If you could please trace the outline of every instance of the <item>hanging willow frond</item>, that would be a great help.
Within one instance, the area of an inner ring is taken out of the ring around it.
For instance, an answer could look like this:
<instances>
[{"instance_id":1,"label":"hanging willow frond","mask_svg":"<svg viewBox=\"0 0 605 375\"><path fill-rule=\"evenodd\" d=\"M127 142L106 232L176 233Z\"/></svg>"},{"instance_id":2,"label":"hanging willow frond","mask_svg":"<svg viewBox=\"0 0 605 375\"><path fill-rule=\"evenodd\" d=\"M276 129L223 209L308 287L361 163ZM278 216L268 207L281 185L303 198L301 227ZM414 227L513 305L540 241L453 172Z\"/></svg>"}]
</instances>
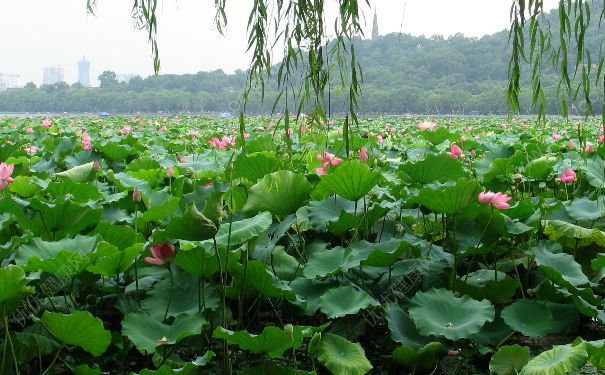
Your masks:
<instances>
[{"instance_id":1,"label":"hanging willow frond","mask_svg":"<svg viewBox=\"0 0 605 375\"><path fill-rule=\"evenodd\" d=\"M552 26L544 16L544 7L543 0L514 0L510 12L511 25L509 39L512 49L509 64L509 80L507 98L511 111L516 114L519 109L519 102L521 67L521 60L527 61L530 65L532 89L532 104L538 111L539 117L543 119L545 115L546 99L541 83L542 70L545 64L550 62L559 79L557 94L563 116L568 117L568 102L581 99L584 107L584 114L587 116L593 113L591 89L599 85L602 79L604 59L602 52L603 40L600 47L596 74L594 70L593 57L585 44L585 36L592 20L590 3L597 2L586 0L560 0L558 5L559 31L557 37L553 39ZM605 1L602 1L599 22L599 29L605 14ZM529 39L529 59L526 58L525 38ZM529 30L524 29L529 21ZM575 60L569 61L575 53Z\"/></svg>"}]
</instances>

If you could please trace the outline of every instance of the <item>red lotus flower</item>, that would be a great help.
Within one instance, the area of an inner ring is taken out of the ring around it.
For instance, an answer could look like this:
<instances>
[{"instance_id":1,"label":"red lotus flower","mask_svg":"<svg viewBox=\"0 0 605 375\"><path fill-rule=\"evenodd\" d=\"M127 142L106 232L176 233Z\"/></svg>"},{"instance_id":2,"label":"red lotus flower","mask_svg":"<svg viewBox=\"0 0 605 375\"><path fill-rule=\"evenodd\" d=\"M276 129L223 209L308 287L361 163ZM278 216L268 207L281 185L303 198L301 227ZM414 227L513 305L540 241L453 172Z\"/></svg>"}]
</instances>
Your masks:
<instances>
[{"instance_id":1,"label":"red lotus flower","mask_svg":"<svg viewBox=\"0 0 605 375\"><path fill-rule=\"evenodd\" d=\"M171 261L175 256L176 252L175 247L169 242L164 242L153 245L150 250L153 257L145 257L144 260L151 264L158 265L162 265L166 263Z\"/></svg>"},{"instance_id":2,"label":"red lotus flower","mask_svg":"<svg viewBox=\"0 0 605 375\"><path fill-rule=\"evenodd\" d=\"M359 151L359 160L362 162L367 162L369 158L368 152L363 148Z\"/></svg>"}]
</instances>

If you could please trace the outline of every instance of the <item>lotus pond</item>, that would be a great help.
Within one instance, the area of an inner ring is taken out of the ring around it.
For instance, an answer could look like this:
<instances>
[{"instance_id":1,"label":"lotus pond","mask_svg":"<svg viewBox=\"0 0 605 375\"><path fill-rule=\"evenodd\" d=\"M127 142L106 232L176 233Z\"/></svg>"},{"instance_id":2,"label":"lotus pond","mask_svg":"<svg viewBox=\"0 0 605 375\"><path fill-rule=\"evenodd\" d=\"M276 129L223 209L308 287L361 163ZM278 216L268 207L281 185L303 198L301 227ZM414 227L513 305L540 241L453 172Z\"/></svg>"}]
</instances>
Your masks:
<instances>
[{"instance_id":1,"label":"lotus pond","mask_svg":"<svg viewBox=\"0 0 605 375\"><path fill-rule=\"evenodd\" d=\"M596 119L574 121L492 118L375 118L350 127L341 119L320 126L304 119L297 122L265 117L246 118L245 129L236 120L178 116L174 117L84 117L0 119L0 297L2 374L361 374L463 374L532 375L595 374L605 367L605 163L604 130Z\"/></svg>"}]
</instances>

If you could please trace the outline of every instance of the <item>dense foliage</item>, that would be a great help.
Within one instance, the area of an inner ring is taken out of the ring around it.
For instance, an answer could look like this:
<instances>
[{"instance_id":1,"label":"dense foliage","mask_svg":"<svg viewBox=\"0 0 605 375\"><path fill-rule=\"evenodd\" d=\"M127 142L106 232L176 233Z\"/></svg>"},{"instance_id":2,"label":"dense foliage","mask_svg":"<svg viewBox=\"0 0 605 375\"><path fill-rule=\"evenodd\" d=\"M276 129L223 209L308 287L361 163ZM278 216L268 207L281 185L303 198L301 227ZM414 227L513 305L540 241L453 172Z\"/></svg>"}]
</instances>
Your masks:
<instances>
[{"instance_id":1,"label":"dense foliage","mask_svg":"<svg viewBox=\"0 0 605 375\"><path fill-rule=\"evenodd\" d=\"M359 104L359 113L433 113L438 114L507 113L506 99L508 52L508 33L503 31L477 39L456 35L446 39L439 36L427 37L393 33L376 40L356 40L356 53L364 71L363 99ZM247 73L241 70L228 75L220 71L200 72L196 74L151 76L144 79L137 77L126 83L118 83L109 71L102 74L101 89L90 89L62 84L46 86L36 89L32 86L24 89L0 93L0 112L94 112L107 111L112 113L157 112L237 112L241 93L246 83ZM277 83L273 80L267 83L264 103L258 92L251 94L247 108L248 113L270 113L277 95ZM558 76L549 64L544 65L542 84L549 99L547 113L559 113L560 107L557 97ZM343 96L336 81L330 87L330 108L333 113L345 113L347 96ZM596 55L601 47L602 33L593 23L586 36L586 47ZM533 113L528 74L521 97L522 113ZM595 111L600 112L602 100L602 82L592 93ZM554 12L547 17L556 35L558 19ZM573 114L584 114L580 99L569 111ZM276 108L283 109L283 102Z\"/></svg>"},{"instance_id":2,"label":"dense foliage","mask_svg":"<svg viewBox=\"0 0 605 375\"><path fill-rule=\"evenodd\" d=\"M226 120L194 117L122 118L63 118L47 119L0 119L0 257L1 373L148 374L243 373L251 374L366 373L489 373L501 375L587 373L604 367L605 225L602 193L605 186L605 132L592 120L571 123L551 120L539 128L530 120L495 118L425 121L412 117L363 120L355 134L340 134L342 120L323 128L303 121L285 132L282 123L270 118L248 118L250 133L236 142L237 125Z\"/></svg>"}]
</instances>

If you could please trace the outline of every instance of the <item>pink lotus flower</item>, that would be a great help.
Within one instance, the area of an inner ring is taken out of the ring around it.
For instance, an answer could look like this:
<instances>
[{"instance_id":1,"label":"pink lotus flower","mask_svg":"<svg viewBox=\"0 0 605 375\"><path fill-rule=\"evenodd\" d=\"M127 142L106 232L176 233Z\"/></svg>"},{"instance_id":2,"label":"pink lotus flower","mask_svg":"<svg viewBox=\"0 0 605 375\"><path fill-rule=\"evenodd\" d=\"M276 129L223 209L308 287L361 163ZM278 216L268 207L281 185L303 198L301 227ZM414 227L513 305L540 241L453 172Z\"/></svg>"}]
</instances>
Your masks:
<instances>
[{"instance_id":1,"label":"pink lotus flower","mask_svg":"<svg viewBox=\"0 0 605 375\"><path fill-rule=\"evenodd\" d=\"M601 134L602 135L599 135L597 140L599 143L603 143L605 140L605 135Z\"/></svg>"},{"instance_id":2,"label":"pink lotus flower","mask_svg":"<svg viewBox=\"0 0 605 375\"><path fill-rule=\"evenodd\" d=\"M432 131L436 128L437 124L436 122L432 121L420 121L418 125L419 130L422 131L427 130Z\"/></svg>"},{"instance_id":3,"label":"pink lotus flower","mask_svg":"<svg viewBox=\"0 0 605 375\"><path fill-rule=\"evenodd\" d=\"M167 177L169 177L169 178L174 176L174 168L172 167L168 167L166 170Z\"/></svg>"},{"instance_id":4,"label":"pink lotus flower","mask_svg":"<svg viewBox=\"0 0 605 375\"><path fill-rule=\"evenodd\" d=\"M359 160L362 162L367 162L369 158L369 156L367 152L363 147L359 152Z\"/></svg>"},{"instance_id":5,"label":"pink lotus flower","mask_svg":"<svg viewBox=\"0 0 605 375\"><path fill-rule=\"evenodd\" d=\"M571 183L575 181L577 177L575 172L573 169L569 168L567 168L559 177L561 181L562 181L565 183Z\"/></svg>"},{"instance_id":6,"label":"pink lotus flower","mask_svg":"<svg viewBox=\"0 0 605 375\"><path fill-rule=\"evenodd\" d=\"M511 206L507 202L513 198L509 196L500 192L496 193L490 191L484 192L479 193L478 199L480 203L484 204L488 204L496 208L501 209L509 209Z\"/></svg>"},{"instance_id":7,"label":"pink lotus flower","mask_svg":"<svg viewBox=\"0 0 605 375\"><path fill-rule=\"evenodd\" d=\"M592 153L594 150L593 146L591 145L593 144L587 143L584 150L587 153Z\"/></svg>"},{"instance_id":8,"label":"pink lotus flower","mask_svg":"<svg viewBox=\"0 0 605 375\"><path fill-rule=\"evenodd\" d=\"M223 136L221 140L226 144L229 145L233 145L234 147L236 141L234 136Z\"/></svg>"},{"instance_id":9,"label":"pink lotus flower","mask_svg":"<svg viewBox=\"0 0 605 375\"><path fill-rule=\"evenodd\" d=\"M333 154L330 153L324 150L323 154L317 154L316 159L320 161L322 163L322 167L325 168L331 166L335 166L341 163L342 159L339 158Z\"/></svg>"},{"instance_id":10,"label":"pink lotus flower","mask_svg":"<svg viewBox=\"0 0 605 375\"><path fill-rule=\"evenodd\" d=\"M244 133L244 139L249 139L250 138L250 134L248 133Z\"/></svg>"},{"instance_id":11,"label":"pink lotus flower","mask_svg":"<svg viewBox=\"0 0 605 375\"><path fill-rule=\"evenodd\" d=\"M7 164L3 162L1 163L0 164L0 190L4 189L8 185L14 181L11 177L12 174L14 169L14 164Z\"/></svg>"},{"instance_id":12,"label":"pink lotus flower","mask_svg":"<svg viewBox=\"0 0 605 375\"><path fill-rule=\"evenodd\" d=\"M326 171L324 167L319 167L315 169L316 173L320 175L322 175L326 174Z\"/></svg>"},{"instance_id":13,"label":"pink lotus flower","mask_svg":"<svg viewBox=\"0 0 605 375\"><path fill-rule=\"evenodd\" d=\"M188 132L188 136L195 138L199 137L200 135L198 130L191 130Z\"/></svg>"},{"instance_id":14,"label":"pink lotus flower","mask_svg":"<svg viewBox=\"0 0 605 375\"><path fill-rule=\"evenodd\" d=\"M178 156L178 161L181 163L187 163L187 158L183 156Z\"/></svg>"},{"instance_id":15,"label":"pink lotus flower","mask_svg":"<svg viewBox=\"0 0 605 375\"><path fill-rule=\"evenodd\" d=\"M141 191L137 188L135 187L132 194L132 198L134 202L141 202L142 198L142 196Z\"/></svg>"},{"instance_id":16,"label":"pink lotus flower","mask_svg":"<svg viewBox=\"0 0 605 375\"><path fill-rule=\"evenodd\" d=\"M171 261L175 257L176 253L175 247L169 242L164 242L153 245L150 250L153 257L145 257L144 260L149 263L156 265L162 265Z\"/></svg>"},{"instance_id":17,"label":"pink lotus flower","mask_svg":"<svg viewBox=\"0 0 605 375\"><path fill-rule=\"evenodd\" d=\"M573 149L575 146L573 142L572 141L568 141L567 144L567 146L569 149Z\"/></svg>"},{"instance_id":18,"label":"pink lotus flower","mask_svg":"<svg viewBox=\"0 0 605 375\"><path fill-rule=\"evenodd\" d=\"M40 124L42 127L46 127L47 128L51 126L52 125L52 121L49 119L46 119L42 120Z\"/></svg>"},{"instance_id":19,"label":"pink lotus flower","mask_svg":"<svg viewBox=\"0 0 605 375\"><path fill-rule=\"evenodd\" d=\"M376 136L377 140L377 144L382 145L384 142L383 137L382 135L378 135Z\"/></svg>"},{"instance_id":20,"label":"pink lotus flower","mask_svg":"<svg viewBox=\"0 0 605 375\"><path fill-rule=\"evenodd\" d=\"M218 139L217 137L213 137L209 142L208 140L208 144L213 147L222 150L226 150L227 145L226 142L223 141Z\"/></svg>"},{"instance_id":21,"label":"pink lotus flower","mask_svg":"<svg viewBox=\"0 0 605 375\"><path fill-rule=\"evenodd\" d=\"M39 148L34 145L30 145L24 149L27 154L31 155L35 154L38 150L38 149Z\"/></svg>"},{"instance_id":22,"label":"pink lotus flower","mask_svg":"<svg viewBox=\"0 0 605 375\"><path fill-rule=\"evenodd\" d=\"M87 133L83 133L81 143L83 150L88 151L92 150L91 138L90 137Z\"/></svg>"},{"instance_id":23,"label":"pink lotus flower","mask_svg":"<svg viewBox=\"0 0 605 375\"><path fill-rule=\"evenodd\" d=\"M293 134L293 130L292 128L288 128L287 131L287 135L291 135Z\"/></svg>"},{"instance_id":24,"label":"pink lotus flower","mask_svg":"<svg viewBox=\"0 0 605 375\"><path fill-rule=\"evenodd\" d=\"M132 130L130 125L126 125L121 128L120 133L124 136L128 136L126 135L132 134Z\"/></svg>"},{"instance_id":25,"label":"pink lotus flower","mask_svg":"<svg viewBox=\"0 0 605 375\"><path fill-rule=\"evenodd\" d=\"M26 129L27 133L33 133L34 131L34 129L30 127Z\"/></svg>"},{"instance_id":26,"label":"pink lotus flower","mask_svg":"<svg viewBox=\"0 0 605 375\"><path fill-rule=\"evenodd\" d=\"M461 148L455 144L451 144L450 149L451 151L447 153L453 158L464 158L465 156Z\"/></svg>"},{"instance_id":27,"label":"pink lotus flower","mask_svg":"<svg viewBox=\"0 0 605 375\"><path fill-rule=\"evenodd\" d=\"M93 169L95 172L100 170L101 166L101 165L98 160L97 162L96 159L93 164Z\"/></svg>"},{"instance_id":28,"label":"pink lotus flower","mask_svg":"<svg viewBox=\"0 0 605 375\"><path fill-rule=\"evenodd\" d=\"M164 132L168 130L167 126L164 125L160 127L159 130L159 131Z\"/></svg>"},{"instance_id":29,"label":"pink lotus flower","mask_svg":"<svg viewBox=\"0 0 605 375\"><path fill-rule=\"evenodd\" d=\"M552 139L554 140L558 140L562 138L562 136L561 135L557 133L553 133L551 136Z\"/></svg>"},{"instance_id":30,"label":"pink lotus flower","mask_svg":"<svg viewBox=\"0 0 605 375\"><path fill-rule=\"evenodd\" d=\"M468 138L464 135L463 134L460 138L461 143L462 142L465 142L467 139Z\"/></svg>"}]
</instances>

